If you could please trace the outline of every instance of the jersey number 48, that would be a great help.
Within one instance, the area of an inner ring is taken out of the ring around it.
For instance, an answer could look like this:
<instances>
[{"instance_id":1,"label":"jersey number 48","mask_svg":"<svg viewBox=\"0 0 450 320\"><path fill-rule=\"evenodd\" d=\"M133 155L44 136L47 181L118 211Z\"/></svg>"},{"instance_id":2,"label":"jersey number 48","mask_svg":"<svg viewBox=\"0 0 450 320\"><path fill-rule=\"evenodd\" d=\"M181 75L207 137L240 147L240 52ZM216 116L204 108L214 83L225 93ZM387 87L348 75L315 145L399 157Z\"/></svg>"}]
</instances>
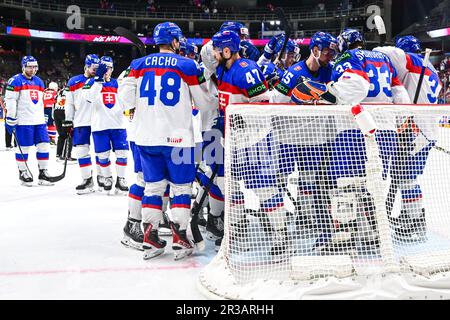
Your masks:
<instances>
[{"instance_id":1,"label":"jersey number 48","mask_svg":"<svg viewBox=\"0 0 450 320\"><path fill-rule=\"evenodd\" d=\"M172 107L176 105L180 100L180 95L181 79L177 73L173 72L165 72L160 78L161 88L159 92L159 100L166 106ZM148 100L148 106L155 106L155 99L158 93L155 87L155 71L150 71L145 73L144 73L140 88L140 98L146 97Z\"/></svg>"}]
</instances>

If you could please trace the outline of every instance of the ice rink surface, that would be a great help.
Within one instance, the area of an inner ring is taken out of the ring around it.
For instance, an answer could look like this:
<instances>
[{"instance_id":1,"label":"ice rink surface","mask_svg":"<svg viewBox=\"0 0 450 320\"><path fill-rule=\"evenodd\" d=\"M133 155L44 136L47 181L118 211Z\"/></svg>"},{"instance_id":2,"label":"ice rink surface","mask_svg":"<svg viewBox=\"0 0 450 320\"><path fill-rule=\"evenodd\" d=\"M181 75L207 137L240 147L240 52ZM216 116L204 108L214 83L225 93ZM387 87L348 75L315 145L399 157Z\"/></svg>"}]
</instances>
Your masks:
<instances>
[{"instance_id":1,"label":"ice rink surface","mask_svg":"<svg viewBox=\"0 0 450 320\"><path fill-rule=\"evenodd\" d=\"M34 176L34 187L21 186L18 177L18 171L15 161L14 151L4 151L4 123L0 120L0 163L2 167L0 182L0 253L0 300L15 299L144 299L172 300L206 299L197 289L197 281L200 270L215 256L214 243L205 239L207 247L203 252L194 251L193 255L180 261L174 261L171 246L171 237L164 237L169 242L165 252L162 256L144 262L142 252L124 247L120 242L124 225L127 217L127 196L110 196L97 192L82 196L75 194L75 188L81 181L78 164L68 165L66 178L52 186L37 186L38 171L34 147L30 151L29 166ZM49 172L53 175L61 174L64 164L56 162L56 147L51 147ZM130 152L127 176L129 186L134 182L133 164Z\"/></svg>"}]
</instances>

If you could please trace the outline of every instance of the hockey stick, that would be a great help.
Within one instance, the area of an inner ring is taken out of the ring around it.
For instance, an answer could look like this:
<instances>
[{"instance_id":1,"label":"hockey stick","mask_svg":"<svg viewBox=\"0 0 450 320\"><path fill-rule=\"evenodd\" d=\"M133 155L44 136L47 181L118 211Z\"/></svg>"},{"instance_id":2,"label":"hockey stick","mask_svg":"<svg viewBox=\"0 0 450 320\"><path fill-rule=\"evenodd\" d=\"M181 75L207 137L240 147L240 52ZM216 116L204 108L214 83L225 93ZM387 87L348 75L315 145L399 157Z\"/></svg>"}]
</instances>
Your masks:
<instances>
[{"instance_id":1,"label":"hockey stick","mask_svg":"<svg viewBox=\"0 0 450 320\"><path fill-rule=\"evenodd\" d=\"M380 38L379 40L379 44L380 46L384 46L386 42L386 30L384 22L381 16L377 15L375 16L374 17L374 22Z\"/></svg>"},{"instance_id":2,"label":"hockey stick","mask_svg":"<svg viewBox=\"0 0 450 320\"><path fill-rule=\"evenodd\" d=\"M32 173L28 166L27 161L24 156L24 154L16 136L16 132L14 129L12 132L12 135L17 146L21 154L22 158L23 160L24 158L25 165L32 179L34 180L33 174Z\"/></svg>"},{"instance_id":3,"label":"hockey stick","mask_svg":"<svg viewBox=\"0 0 450 320\"><path fill-rule=\"evenodd\" d=\"M386 209L389 216L392 211L399 184L399 181L395 180L392 180L390 185L389 190L386 201ZM427 67L431 51L428 47L425 51L425 56L423 60L421 72L414 98L413 103L417 104L418 99L425 73L426 67ZM402 152L406 159L406 152L405 148L399 148L399 150L403 149ZM408 117L405 122L413 121L413 117ZM423 136L429 141L430 141L422 132L420 129Z\"/></svg>"},{"instance_id":4,"label":"hockey stick","mask_svg":"<svg viewBox=\"0 0 450 320\"><path fill-rule=\"evenodd\" d=\"M113 31L118 35L123 37L127 39L131 42L137 47L139 51L141 56L146 56L146 48L145 44L141 41L139 37L138 37L132 32L124 27L118 26Z\"/></svg>"},{"instance_id":5,"label":"hockey stick","mask_svg":"<svg viewBox=\"0 0 450 320\"><path fill-rule=\"evenodd\" d=\"M66 177L65 176L67 167L68 157L70 147L71 135L68 135L64 143L64 148L63 146L64 153L64 157L65 161L64 162L64 166L63 171L59 176L51 177L51 182L56 182L61 180Z\"/></svg>"},{"instance_id":6,"label":"hockey stick","mask_svg":"<svg viewBox=\"0 0 450 320\"><path fill-rule=\"evenodd\" d=\"M204 192L199 202L197 207L193 208L192 212L192 216L190 225L193 238L194 242L201 252L205 247L203 237L199 229L198 222L198 216L201 209L202 211L203 202L205 201L206 197L209 193L210 188L218 171L218 165L216 164L213 171L208 183L204 188Z\"/></svg>"},{"instance_id":7,"label":"hockey stick","mask_svg":"<svg viewBox=\"0 0 450 320\"><path fill-rule=\"evenodd\" d=\"M275 10L276 15L280 21L283 27L285 36L284 40L283 45L277 57L274 61L273 63L276 65L280 64L283 54L284 54L291 31L291 28L289 23L285 15L284 11L281 7L277 7Z\"/></svg>"}]
</instances>

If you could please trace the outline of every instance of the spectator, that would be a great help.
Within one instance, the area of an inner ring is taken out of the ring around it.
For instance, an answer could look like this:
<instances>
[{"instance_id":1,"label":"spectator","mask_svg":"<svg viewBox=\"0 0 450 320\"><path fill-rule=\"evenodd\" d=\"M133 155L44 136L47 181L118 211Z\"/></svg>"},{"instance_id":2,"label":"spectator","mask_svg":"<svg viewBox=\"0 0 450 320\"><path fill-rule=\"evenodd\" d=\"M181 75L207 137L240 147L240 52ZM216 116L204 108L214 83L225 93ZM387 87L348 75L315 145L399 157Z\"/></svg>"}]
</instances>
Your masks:
<instances>
[{"instance_id":1,"label":"spectator","mask_svg":"<svg viewBox=\"0 0 450 320\"><path fill-rule=\"evenodd\" d=\"M204 7L203 11L204 9L203 16L203 17L207 19L211 16L209 16L210 12L209 8L206 6L204 6Z\"/></svg>"}]
</instances>

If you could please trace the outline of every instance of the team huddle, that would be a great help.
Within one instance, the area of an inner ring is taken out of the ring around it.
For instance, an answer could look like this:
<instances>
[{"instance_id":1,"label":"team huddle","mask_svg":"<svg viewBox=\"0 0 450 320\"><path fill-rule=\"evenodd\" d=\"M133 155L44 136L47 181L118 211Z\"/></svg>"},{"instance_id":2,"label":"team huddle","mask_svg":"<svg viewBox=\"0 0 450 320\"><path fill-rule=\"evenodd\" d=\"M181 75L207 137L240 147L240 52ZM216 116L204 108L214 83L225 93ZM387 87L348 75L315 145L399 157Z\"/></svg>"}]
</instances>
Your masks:
<instances>
[{"instance_id":1,"label":"team huddle","mask_svg":"<svg viewBox=\"0 0 450 320\"><path fill-rule=\"evenodd\" d=\"M75 188L78 195L94 192L94 183L90 142L92 137L94 144L97 186L103 190L128 194L128 215L122 242L125 246L144 251L144 259L151 259L162 254L167 244L161 237L161 228L170 228L175 261L193 254L195 244L188 238L187 231L192 221L206 228L207 237L219 248L224 234L224 166L225 114L229 104L254 102L355 105L366 102L397 104L435 104L441 87L437 72L430 63L427 67L417 102L414 98L423 62L419 40L411 36L398 37L395 47L378 47L370 51L365 49L364 35L353 29L345 29L337 38L327 32L316 32L309 43L310 55L302 61L299 46L283 34L274 36L265 46L262 55L249 39L248 30L241 23L228 21L198 53L196 45L185 39L179 26L170 22L157 24L152 35L160 51L134 60L118 79L111 78L114 67L112 57L89 54L85 60L85 73L69 79L65 91L65 118L62 124L65 134L72 139L83 182ZM44 84L36 74L39 66L35 58L27 56L22 59L22 72L9 80L5 100L7 112L6 127L16 138L20 148L16 153L20 182L25 185L32 185L33 177L26 163L31 146L35 145L39 169L39 184L51 185L58 180L48 174L49 151L50 141L45 120L43 100ZM317 134L317 142L304 147L290 135L278 136L276 130L257 143L269 145L275 141L279 146L282 171L273 179L263 174L261 169L255 169L255 177L247 174L245 184L260 194L260 211L267 216L273 230L274 240L270 254L276 256L285 254L288 241L283 196L288 175L298 168L312 176L317 175L315 162L302 160L305 154L314 159L323 159L326 146ZM421 191L417 178L423 171L432 143L427 143L414 153L402 154L402 164L394 154L381 154L383 160L390 157L394 167L403 169L389 172L398 183L402 201L401 215L391 222L396 236L411 239L423 238L426 220ZM362 133L341 134L332 146L346 151L332 156L332 179L355 176L360 168L354 165L352 155L358 154ZM317 215L316 220L324 231L314 245L317 251L326 250L331 240L331 215ZM135 181L129 188L125 179L128 153L130 148L134 162ZM241 206L244 198L240 191L230 194L230 205ZM111 152L115 153L117 177L114 182L111 166ZM414 132L405 129L403 135L413 144ZM209 208L206 222L202 214L190 216L192 212L203 212L203 207ZM127 109L133 116L128 126L124 114ZM194 182L200 186L192 204ZM387 141L392 132L380 133ZM294 162L282 157L295 154ZM231 184L237 172L230 172ZM230 224L248 223L243 219ZM259 185L252 187L251 181L258 181ZM170 217L164 214L170 205ZM411 119L404 126L415 125ZM405 162L410 166L404 171ZM294 125L288 130L296 130Z\"/></svg>"}]
</instances>

